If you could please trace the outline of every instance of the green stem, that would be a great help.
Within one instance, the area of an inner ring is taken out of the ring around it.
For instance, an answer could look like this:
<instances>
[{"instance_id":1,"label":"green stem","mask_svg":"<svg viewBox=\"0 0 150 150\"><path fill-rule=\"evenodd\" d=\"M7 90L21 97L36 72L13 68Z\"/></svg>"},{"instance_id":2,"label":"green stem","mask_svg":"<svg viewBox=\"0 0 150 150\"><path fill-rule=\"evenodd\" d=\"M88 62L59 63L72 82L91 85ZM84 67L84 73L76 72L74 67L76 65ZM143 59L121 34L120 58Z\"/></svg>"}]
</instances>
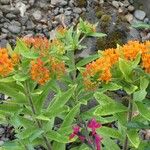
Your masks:
<instances>
[{"instance_id":1,"label":"green stem","mask_svg":"<svg viewBox=\"0 0 150 150\"><path fill-rule=\"evenodd\" d=\"M132 119L133 107L133 103L131 99L129 102L129 109L128 116L127 123L131 121ZM124 140L123 150L128 150L128 138L126 134L125 142Z\"/></svg>"},{"instance_id":2,"label":"green stem","mask_svg":"<svg viewBox=\"0 0 150 150\"><path fill-rule=\"evenodd\" d=\"M36 115L36 111L33 103L32 97L30 93L29 87L27 82L25 82L26 92L27 98L28 96L29 103L31 107L33 114ZM52 150L52 148L51 144L48 140L46 136L42 135L42 137L48 149L48 150ZM42 125L40 121L37 119L35 119L36 122L39 128L42 129Z\"/></svg>"}]
</instances>

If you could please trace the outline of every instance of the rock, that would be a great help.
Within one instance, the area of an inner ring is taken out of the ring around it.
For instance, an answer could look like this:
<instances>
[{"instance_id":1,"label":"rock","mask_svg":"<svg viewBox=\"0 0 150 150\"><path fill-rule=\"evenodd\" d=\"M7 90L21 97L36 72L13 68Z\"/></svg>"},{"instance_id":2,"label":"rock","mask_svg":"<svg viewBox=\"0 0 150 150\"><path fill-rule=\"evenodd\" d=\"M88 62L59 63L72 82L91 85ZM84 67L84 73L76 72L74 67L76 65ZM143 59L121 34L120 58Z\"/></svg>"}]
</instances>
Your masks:
<instances>
[{"instance_id":1,"label":"rock","mask_svg":"<svg viewBox=\"0 0 150 150\"><path fill-rule=\"evenodd\" d=\"M4 46L5 48L8 42L6 39L2 39L1 41L0 39L0 47L2 47L3 48Z\"/></svg>"},{"instance_id":2,"label":"rock","mask_svg":"<svg viewBox=\"0 0 150 150\"><path fill-rule=\"evenodd\" d=\"M129 14L125 15L126 20L130 23L132 22L133 18L134 18L132 14L128 13Z\"/></svg>"},{"instance_id":3,"label":"rock","mask_svg":"<svg viewBox=\"0 0 150 150\"><path fill-rule=\"evenodd\" d=\"M3 16L3 13L0 9L0 20Z\"/></svg>"},{"instance_id":4,"label":"rock","mask_svg":"<svg viewBox=\"0 0 150 150\"><path fill-rule=\"evenodd\" d=\"M134 13L134 15L137 19L142 20L145 18L146 14L144 11L140 10L136 10Z\"/></svg>"},{"instance_id":5,"label":"rock","mask_svg":"<svg viewBox=\"0 0 150 150\"><path fill-rule=\"evenodd\" d=\"M129 12L133 12L135 8L133 7L135 6L129 5L128 8Z\"/></svg>"},{"instance_id":6,"label":"rock","mask_svg":"<svg viewBox=\"0 0 150 150\"><path fill-rule=\"evenodd\" d=\"M7 29L3 28L0 30L4 33L8 33L9 31Z\"/></svg>"},{"instance_id":7,"label":"rock","mask_svg":"<svg viewBox=\"0 0 150 150\"><path fill-rule=\"evenodd\" d=\"M5 131L4 128L0 128L0 135L1 137L3 133L4 134Z\"/></svg>"},{"instance_id":8,"label":"rock","mask_svg":"<svg viewBox=\"0 0 150 150\"><path fill-rule=\"evenodd\" d=\"M119 8L119 4L118 1L112 1L112 5L116 8L118 9Z\"/></svg>"},{"instance_id":9,"label":"rock","mask_svg":"<svg viewBox=\"0 0 150 150\"><path fill-rule=\"evenodd\" d=\"M63 6L67 5L67 1L63 0L51 0L51 5L56 5Z\"/></svg>"},{"instance_id":10,"label":"rock","mask_svg":"<svg viewBox=\"0 0 150 150\"><path fill-rule=\"evenodd\" d=\"M14 19L16 18L16 15L9 13L6 15L6 18L11 19L9 20Z\"/></svg>"},{"instance_id":11,"label":"rock","mask_svg":"<svg viewBox=\"0 0 150 150\"><path fill-rule=\"evenodd\" d=\"M21 12L17 9L18 8L12 7L9 5L4 5L0 6L1 7L1 11L5 14L10 13L16 14L16 15L20 13Z\"/></svg>"},{"instance_id":12,"label":"rock","mask_svg":"<svg viewBox=\"0 0 150 150\"><path fill-rule=\"evenodd\" d=\"M13 33L16 34L20 33L21 31L21 24L20 23L16 21L12 21L10 25L8 26L8 30Z\"/></svg>"},{"instance_id":13,"label":"rock","mask_svg":"<svg viewBox=\"0 0 150 150\"><path fill-rule=\"evenodd\" d=\"M72 11L67 11L69 10L65 11L64 15L68 16L72 14Z\"/></svg>"},{"instance_id":14,"label":"rock","mask_svg":"<svg viewBox=\"0 0 150 150\"><path fill-rule=\"evenodd\" d=\"M25 25L28 20L29 19L27 15L23 16L20 20L20 23L23 25Z\"/></svg>"},{"instance_id":15,"label":"rock","mask_svg":"<svg viewBox=\"0 0 150 150\"><path fill-rule=\"evenodd\" d=\"M26 11L27 7L25 4L20 1L18 3L17 2L15 7L20 11L20 16L23 17Z\"/></svg>"},{"instance_id":16,"label":"rock","mask_svg":"<svg viewBox=\"0 0 150 150\"><path fill-rule=\"evenodd\" d=\"M125 0L123 3L125 7L128 7L130 4L128 0Z\"/></svg>"},{"instance_id":17,"label":"rock","mask_svg":"<svg viewBox=\"0 0 150 150\"><path fill-rule=\"evenodd\" d=\"M35 20L37 21L41 20L42 16L42 15L41 11L37 10L32 14Z\"/></svg>"},{"instance_id":18,"label":"rock","mask_svg":"<svg viewBox=\"0 0 150 150\"><path fill-rule=\"evenodd\" d=\"M73 10L73 12L78 14L82 13L82 9L77 7L76 6Z\"/></svg>"},{"instance_id":19,"label":"rock","mask_svg":"<svg viewBox=\"0 0 150 150\"><path fill-rule=\"evenodd\" d=\"M149 18L145 18L144 20L144 24L145 23L149 24L150 23L150 19Z\"/></svg>"},{"instance_id":20,"label":"rock","mask_svg":"<svg viewBox=\"0 0 150 150\"><path fill-rule=\"evenodd\" d=\"M1 34L0 36L0 40L5 39L7 36L7 34ZM1 93L0 95L0 100L1 98Z\"/></svg>"},{"instance_id":21,"label":"rock","mask_svg":"<svg viewBox=\"0 0 150 150\"><path fill-rule=\"evenodd\" d=\"M35 26L36 25L32 22L34 21L28 20L26 26L27 30L33 30Z\"/></svg>"},{"instance_id":22,"label":"rock","mask_svg":"<svg viewBox=\"0 0 150 150\"><path fill-rule=\"evenodd\" d=\"M29 4L32 6L33 4L34 6L35 0L29 0Z\"/></svg>"},{"instance_id":23,"label":"rock","mask_svg":"<svg viewBox=\"0 0 150 150\"><path fill-rule=\"evenodd\" d=\"M137 29L133 28L131 28L128 36L128 40L132 40L130 39L135 40L140 40L140 34Z\"/></svg>"},{"instance_id":24,"label":"rock","mask_svg":"<svg viewBox=\"0 0 150 150\"><path fill-rule=\"evenodd\" d=\"M0 0L0 3L6 5L10 3L10 0Z\"/></svg>"},{"instance_id":25,"label":"rock","mask_svg":"<svg viewBox=\"0 0 150 150\"><path fill-rule=\"evenodd\" d=\"M146 36L142 37L142 42L149 40L150 40L150 34L149 32Z\"/></svg>"}]
</instances>

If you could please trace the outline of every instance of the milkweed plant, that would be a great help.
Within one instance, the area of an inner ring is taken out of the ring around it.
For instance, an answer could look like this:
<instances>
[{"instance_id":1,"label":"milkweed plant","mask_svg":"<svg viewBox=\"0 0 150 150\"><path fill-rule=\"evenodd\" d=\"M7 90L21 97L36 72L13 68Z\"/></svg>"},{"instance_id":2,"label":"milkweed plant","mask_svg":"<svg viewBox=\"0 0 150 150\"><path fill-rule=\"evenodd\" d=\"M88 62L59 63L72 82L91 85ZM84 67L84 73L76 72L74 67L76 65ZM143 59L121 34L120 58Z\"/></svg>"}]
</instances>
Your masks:
<instances>
[{"instance_id":1,"label":"milkweed plant","mask_svg":"<svg viewBox=\"0 0 150 150\"><path fill-rule=\"evenodd\" d=\"M56 37L52 40L42 37L26 37L17 39L16 46L13 48L8 44L6 48L0 48L0 92L8 96L8 100L2 100L0 106L0 124L9 124L13 126L15 136L14 140L5 142L0 149L5 150L34 150L34 147L41 146L47 150L65 150L67 148L71 150L136 150L144 150L149 149L149 142L141 138L140 131L149 128L150 118L150 105L149 98L150 90L149 86L150 76L150 40L143 43L136 41L130 41L123 46L117 45L117 48L106 49L82 59L76 59L76 53L87 48L82 41L89 37L103 38L105 34L96 32L96 26L80 19L76 27L66 28L61 27L57 28ZM95 101L96 104L85 110L82 109L91 101ZM114 94L119 91L124 93L124 96L119 99Z\"/></svg>"}]
</instances>

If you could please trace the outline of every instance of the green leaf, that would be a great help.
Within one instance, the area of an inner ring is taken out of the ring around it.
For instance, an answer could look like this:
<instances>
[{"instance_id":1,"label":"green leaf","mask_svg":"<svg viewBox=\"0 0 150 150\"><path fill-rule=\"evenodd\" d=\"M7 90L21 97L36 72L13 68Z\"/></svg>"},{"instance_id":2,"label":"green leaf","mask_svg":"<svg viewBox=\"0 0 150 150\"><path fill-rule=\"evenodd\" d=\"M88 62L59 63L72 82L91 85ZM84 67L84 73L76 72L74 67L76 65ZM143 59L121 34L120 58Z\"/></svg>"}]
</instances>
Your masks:
<instances>
[{"instance_id":1,"label":"green leaf","mask_svg":"<svg viewBox=\"0 0 150 150\"><path fill-rule=\"evenodd\" d=\"M117 129L106 127L104 126L98 129L97 130L98 133L103 136L103 135L109 137L120 139L122 138L122 136Z\"/></svg>"},{"instance_id":2,"label":"green leaf","mask_svg":"<svg viewBox=\"0 0 150 150\"><path fill-rule=\"evenodd\" d=\"M134 147L137 148L138 148L138 147L140 143L139 134L138 136L137 130L132 130L134 129L127 131L127 135L129 139L129 140Z\"/></svg>"},{"instance_id":3,"label":"green leaf","mask_svg":"<svg viewBox=\"0 0 150 150\"><path fill-rule=\"evenodd\" d=\"M131 129L148 129L149 127L149 125L147 125L141 122L135 121L131 121L133 122L129 122L127 125L128 128Z\"/></svg>"},{"instance_id":4,"label":"green leaf","mask_svg":"<svg viewBox=\"0 0 150 150\"><path fill-rule=\"evenodd\" d=\"M132 27L137 28L145 29L149 29L150 27L150 25L145 23L135 23L137 24L133 24Z\"/></svg>"},{"instance_id":5,"label":"green leaf","mask_svg":"<svg viewBox=\"0 0 150 150\"><path fill-rule=\"evenodd\" d=\"M35 59L39 57L39 54L34 52L34 51L29 50L28 48L22 40L18 39L17 41L17 45L16 48L23 57L31 59Z\"/></svg>"},{"instance_id":6,"label":"green leaf","mask_svg":"<svg viewBox=\"0 0 150 150\"><path fill-rule=\"evenodd\" d=\"M148 86L150 81L144 76L141 76L140 79L140 88L141 90L145 90Z\"/></svg>"},{"instance_id":7,"label":"green leaf","mask_svg":"<svg viewBox=\"0 0 150 150\"><path fill-rule=\"evenodd\" d=\"M38 115L36 118L36 119L45 121L49 121L51 120L47 117L43 115Z\"/></svg>"},{"instance_id":8,"label":"green leaf","mask_svg":"<svg viewBox=\"0 0 150 150\"><path fill-rule=\"evenodd\" d=\"M24 81L28 79L28 78L29 77L24 74L16 74L13 76L14 80L19 81Z\"/></svg>"},{"instance_id":9,"label":"green leaf","mask_svg":"<svg viewBox=\"0 0 150 150\"><path fill-rule=\"evenodd\" d=\"M93 33L89 33L88 36L98 37L99 38L107 36L107 35L103 33L99 33L95 32Z\"/></svg>"},{"instance_id":10,"label":"green leaf","mask_svg":"<svg viewBox=\"0 0 150 150\"><path fill-rule=\"evenodd\" d=\"M69 113L68 113L64 119L64 120L59 130L61 130L62 127L63 129L63 127L71 125L73 121L75 116L76 116L77 112L78 114L80 110L80 103L78 104L73 108L71 109Z\"/></svg>"},{"instance_id":11,"label":"green leaf","mask_svg":"<svg viewBox=\"0 0 150 150\"><path fill-rule=\"evenodd\" d=\"M105 94L98 92L97 91L94 95L95 99L102 105L105 105L109 103L113 103L115 101L109 97Z\"/></svg>"},{"instance_id":12,"label":"green leaf","mask_svg":"<svg viewBox=\"0 0 150 150\"><path fill-rule=\"evenodd\" d=\"M9 100L8 100L2 104L0 104L0 111L3 111L9 113L15 113L19 111L20 109L19 105L14 103Z\"/></svg>"},{"instance_id":13,"label":"green leaf","mask_svg":"<svg viewBox=\"0 0 150 150\"><path fill-rule=\"evenodd\" d=\"M136 104L141 115L145 118L150 121L150 109L140 102L136 102Z\"/></svg>"},{"instance_id":14,"label":"green leaf","mask_svg":"<svg viewBox=\"0 0 150 150\"><path fill-rule=\"evenodd\" d=\"M131 77L130 77L132 70L132 66L130 66L130 64L126 61L125 60L120 58L119 61L119 67L123 75L126 80L126 81L131 82Z\"/></svg>"},{"instance_id":15,"label":"green leaf","mask_svg":"<svg viewBox=\"0 0 150 150\"><path fill-rule=\"evenodd\" d=\"M56 109L56 108L60 108L64 106L66 103L71 97L71 95L72 97L75 90L76 86L76 85L72 87L67 91L63 93L62 94L58 99L54 99L56 100L51 104L53 105L49 105L51 106L47 109L51 111L52 111Z\"/></svg>"},{"instance_id":16,"label":"green leaf","mask_svg":"<svg viewBox=\"0 0 150 150\"><path fill-rule=\"evenodd\" d=\"M96 60L95 59L99 58L99 55L95 54L96 55L91 55L79 61L76 65L76 67L81 67L91 62L92 61Z\"/></svg>"},{"instance_id":17,"label":"green leaf","mask_svg":"<svg viewBox=\"0 0 150 150\"><path fill-rule=\"evenodd\" d=\"M119 146L114 142L116 141L114 141L107 136L103 136L103 138L102 142L104 145L106 149L107 150L120 150Z\"/></svg>"},{"instance_id":18,"label":"green leaf","mask_svg":"<svg viewBox=\"0 0 150 150\"><path fill-rule=\"evenodd\" d=\"M133 93L133 100L136 101L140 101L144 100L147 94L146 90L144 89L145 90L140 90Z\"/></svg>"},{"instance_id":19,"label":"green leaf","mask_svg":"<svg viewBox=\"0 0 150 150\"><path fill-rule=\"evenodd\" d=\"M55 142L53 144L53 149L56 150L66 150L66 144Z\"/></svg>"},{"instance_id":20,"label":"green leaf","mask_svg":"<svg viewBox=\"0 0 150 150\"><path fill-rule=\"evenodd\" d=\"M122 81L118 83L121 85L128 95L130 95L135 92L135 91L139 88L131 83L129 83L125 81Z\"/></svg>"},{"instance_id":21,"label":"green leaf","mask_svg":"<svg viewBox=\"0 0 150 150\"><path fill-rule=\"evenodd\" d=\"M69 143L69 139L68 136L65 136L60 134L56 131L50 130L52 131L48 131L47 134L46 134L49 139L56 141L60 143Z\"/></svg>"},{"instance_id":22,"label":"green leaf","mask_svg":"<svg viewBox=\"0 0 150 150\"><path fill-rule=\"evenodd\" d=\"M22 102L26 102L26 98L24 94L23 93L16 90L15 91L15 87L10 86L8 85L10 84L6 84L2 83L0 85L0 92L1 92L11 97L16 100L16 101L21 103ZM15 86L15 84L13 85Z\"/></svg>"},{"instance_id":23,"label":"green leaf","mask_svg":"<svg viewBox=\"0 0 150 150\"><path fill-rule=\"evenodd\" d=\"M8 77L2 78L1 77L0 82L5 83L14 82L15 81L12 76Z\"/></svg>"},{"instance_id":24,"label":"green leaf","mask_svg":"<svg viewBox=\"0 0 150 150\"><path fill-rule=\"evenodd\" d=\"M120 103L114 102L115 103L111 103L101 106L100 106L95 110L94 114L98 116L102 116L115 114L120 112L124 112L128 110L127 107L126 107Z\"/></svg>"}]
</instances>

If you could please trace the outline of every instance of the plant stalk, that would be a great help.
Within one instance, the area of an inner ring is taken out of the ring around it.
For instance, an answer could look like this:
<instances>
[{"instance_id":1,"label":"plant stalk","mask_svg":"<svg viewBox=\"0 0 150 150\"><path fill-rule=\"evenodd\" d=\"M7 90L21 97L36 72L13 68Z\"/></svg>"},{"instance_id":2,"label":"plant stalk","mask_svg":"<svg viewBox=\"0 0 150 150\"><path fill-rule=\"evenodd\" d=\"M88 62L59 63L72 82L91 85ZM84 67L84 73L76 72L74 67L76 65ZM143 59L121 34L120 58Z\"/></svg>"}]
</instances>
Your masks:
<instances>
[{"instance_id":1,"label":"plant stalk","mask_svg":"<svg viewBox=\"0 0 150 150\"><path fill-rule=\"evenodd\" d=\"M30 92L27 82L25 82L26 90L26 94L28 97L29 102L32 110L33 114L36 115L36 111L33 103L32 98L30 94ZM52 150L52 148L51 144L48 140L46 136L42 135L42 137L48 149L48 150ZM36 119L35 119L38 126L38 127L42 129L42 125L40 121Z\"/></svg>"},{"instance_id":2,"label":"plant stalk","mask_svg":"<svg viewBox=\"0 0 150 150\"><path fill-rule=\"evenodd\" d=\"M131 99L129 102L129 109L127 122L130 122L132 119L133 107L133 103ZM129 143L128 139L127 134L124 142L123 149L124 150L128 150L128 141Z\"/></svg>"}]
</instances>

